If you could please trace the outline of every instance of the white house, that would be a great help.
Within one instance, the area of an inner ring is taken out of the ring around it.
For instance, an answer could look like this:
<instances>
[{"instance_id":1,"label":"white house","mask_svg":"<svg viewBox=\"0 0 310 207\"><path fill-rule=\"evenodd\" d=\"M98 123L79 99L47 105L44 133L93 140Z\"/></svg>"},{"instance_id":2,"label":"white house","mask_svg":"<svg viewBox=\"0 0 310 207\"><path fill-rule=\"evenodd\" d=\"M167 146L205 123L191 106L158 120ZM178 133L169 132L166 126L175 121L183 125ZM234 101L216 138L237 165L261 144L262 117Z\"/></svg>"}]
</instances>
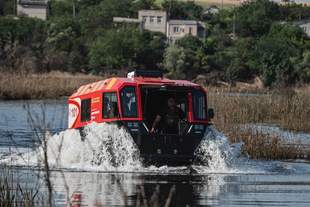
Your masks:
<instances>
[{"instance_id":1,"label":"white house","mask_svg":"<svg viewBox=\"0 0 310 207\"><path fill-rule=\"evenodd\" d=\"M17 15L20 16L35 17L44 20L46 20L48 15L48 0L18 0L17 9Z\"/></svg>"}]
</instances>

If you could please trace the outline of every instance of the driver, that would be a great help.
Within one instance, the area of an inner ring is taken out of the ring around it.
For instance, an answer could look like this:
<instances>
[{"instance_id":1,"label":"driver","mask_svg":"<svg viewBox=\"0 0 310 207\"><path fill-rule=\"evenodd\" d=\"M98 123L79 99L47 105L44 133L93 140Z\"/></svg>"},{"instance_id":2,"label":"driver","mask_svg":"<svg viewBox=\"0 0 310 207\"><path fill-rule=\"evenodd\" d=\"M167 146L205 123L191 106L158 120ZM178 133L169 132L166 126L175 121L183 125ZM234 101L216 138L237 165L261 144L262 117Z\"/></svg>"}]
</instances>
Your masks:
<instances>
[{"instance_id":1,"label":"driver","mask_svg":"<svg viewBox=\"0 0 310 207\"><path fill-rule=\"evenodd\" d=\"M177 108L176 102L174 98L170 97L167 102L167 108L161 113L156 115L156 117L152 125L152 127L150 131L152 133L154 133L156 128L157 128L160 121L162 121L163 125L163 129L165 133L172 134L177 134L178 132L178 127L179 121L185 118L185 114L178 106Z\"/></svg>"}]
</instances>

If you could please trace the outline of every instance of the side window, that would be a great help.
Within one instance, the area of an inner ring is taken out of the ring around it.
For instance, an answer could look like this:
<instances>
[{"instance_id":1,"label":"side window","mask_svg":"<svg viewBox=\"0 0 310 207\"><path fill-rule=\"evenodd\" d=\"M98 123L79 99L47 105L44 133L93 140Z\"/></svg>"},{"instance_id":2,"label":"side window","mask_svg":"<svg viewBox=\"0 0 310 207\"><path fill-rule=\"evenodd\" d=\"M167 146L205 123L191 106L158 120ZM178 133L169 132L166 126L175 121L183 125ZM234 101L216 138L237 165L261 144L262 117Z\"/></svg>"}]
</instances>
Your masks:
<instances>
[{"instance_id":1,"label":"side window","mask_svg":"<svg viewBox=\"0 0 310 207\"><path fill-rule=\"evenodd\" d=\"M193 93L193 105L194 119L199 120L205 120L206 118L206 97L204 92L198 90L194 90Z\"/></svg>"},{"instance_id":2,"label":"side window","mask_svg":"<svg viewBox=\"0 0 310 207\"><path fill-rule=\"evenodd\" d=\"M104 93L103 96L103 118L118 118L119 114L118 106L117 95L115 92L110 92L108 93Z\"/></svg>"},{"instance_id":3,"label":"side window","mask_svg":"<svg viewBox=\"0 0 310 207\"><path fill-rule=\"evenodd\" d=\"M177 106L183 111L185 116L184 118L187 118L188 107L187 103L188 101L187 96L186 98L182 98L176 101L178 102Z\"/></svg>"},{"instance_id":4,"label":"side window","mask_svg":"<svg viewBox=\"0 0 310 207\"><path fill-rule=\"evenodd\" d=\"M121 101L123 116L126 117L137 117L137 108L136 95L136 91L134 86L126 86L128 87L124 87L121 92Z\"/></svg>"},{"instance_id":5,"label":"side window","mask_svg":"<svg viewBox=\"0 0 310 207\"><path fill-rule=\"evenodd\" d=\"M85 99L81 101L81 122L90 121L91 117L91 99Z\"/></svg>"}]
</instances>

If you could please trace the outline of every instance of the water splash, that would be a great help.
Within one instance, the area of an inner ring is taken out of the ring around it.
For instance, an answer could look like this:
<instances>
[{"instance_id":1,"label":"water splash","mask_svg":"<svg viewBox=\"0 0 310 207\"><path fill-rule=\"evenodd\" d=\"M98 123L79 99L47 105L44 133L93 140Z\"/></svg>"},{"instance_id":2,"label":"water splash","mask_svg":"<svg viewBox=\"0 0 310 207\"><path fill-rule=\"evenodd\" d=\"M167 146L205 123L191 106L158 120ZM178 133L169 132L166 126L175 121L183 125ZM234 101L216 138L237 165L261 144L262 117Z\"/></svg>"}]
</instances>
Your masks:
<instances>
[{"instance_id":1,"label":"water splash","mask_svg":"<svg viewBox=\"0 0 310 207\"><path fill-rule=\"evenodd\" d=\"M151 166L145 167L142 163L139 151L130 134L125 129L112 124L102 123L98 124L94 123L85 127L83 137L77 129L69 129L54 135L47 134L48 139L47 144L47 150L49 165L54 169L67 169L79 171L98 171L137 172L166 173L173 174L186 174L196 172L199 174L220 173L265 173L264 163L260 165L252 160L244 157L240 157L241 151L242 143L234 144L230 144L227 138L212 126L208 127L201 143L197 149L195 154L203 164L199 165L194 165L189 168L186 166L173 167L169 166L160 166L162 167ZM22 153L11 153L1 156L0 164L4 164L28 167L43 167L43 151L42 146L33 151Z\"/></svg>"},{"instance_id":2,"label":"water splash","mask_svg":"<svg viewBox=\"0 0 310 207\"><path fill-rule=\"evenodd\" d=\"M198 159L203 165L203 167L194 168L199 172L203 171L204 172L220 173L235 172L232 165L236 162L241 153L242 143L239 143L231 145L226 137L212 126L210 126L206 129L204 137L200 144L196 150L195 155Z\"/></svg>"},{"instance_id":3,"label":"water splash","mask_svg":"<svg viewBox=\"0 0 310 207\"><path fill-rule=\"evenodd\" d=\"M88 170L107 171L131 171L142 166L138 149L129 133L124 129L112 124L102 123L104 124L98 124L94 123L85 127L83 137L77 129L69 129L54 135L47 134L47 152L49 164L53 168L64 168ZM43 151L42 146L32 152L21 155L10 156L9 160L11 164L18 165L39 166L40 168L43 158Z\"/></svg>"}]
</instances>

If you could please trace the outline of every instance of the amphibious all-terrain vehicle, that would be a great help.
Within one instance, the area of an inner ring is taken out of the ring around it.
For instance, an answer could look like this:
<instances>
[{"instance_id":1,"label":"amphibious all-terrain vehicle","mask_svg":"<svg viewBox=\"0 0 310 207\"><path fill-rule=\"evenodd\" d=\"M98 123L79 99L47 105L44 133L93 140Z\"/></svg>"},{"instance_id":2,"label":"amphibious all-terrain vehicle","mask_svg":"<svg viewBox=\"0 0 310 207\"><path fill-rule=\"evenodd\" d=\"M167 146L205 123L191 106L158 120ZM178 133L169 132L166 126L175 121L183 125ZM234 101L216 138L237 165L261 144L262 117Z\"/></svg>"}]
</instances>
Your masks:
<instances>
[{"instance_id":1,"label":"amphibious all-terrain vehicle","mask_svg":"<svg viewBox=\"0 0 310 207\"><path fill-rule=\"evenodd\" d=\"M77 128L82 130L84 126L94 122L100 123L103 122L115 123L121 125L126 128L133 138L140 151L140 153L146 163L162 163L172 165L191 163L194 157L194 152L201 141L203 137L210 120L213 116L213 110L207 108L207 93L204 88L194 83L184 80L173 80L164 78L162 73L158 71L149 71L138 70L128 73L128 77L115 77L82 86L73 94L69 98L68 102L69 106L69 128ZM167 106L167 100L173 96L177 105L185 114L185 118L178 123L178 129L174 134L166 133L159 124L158 130L154 133L150 133L153 122L157 115L161 111Z\"/></svg>"}]
</instances>

